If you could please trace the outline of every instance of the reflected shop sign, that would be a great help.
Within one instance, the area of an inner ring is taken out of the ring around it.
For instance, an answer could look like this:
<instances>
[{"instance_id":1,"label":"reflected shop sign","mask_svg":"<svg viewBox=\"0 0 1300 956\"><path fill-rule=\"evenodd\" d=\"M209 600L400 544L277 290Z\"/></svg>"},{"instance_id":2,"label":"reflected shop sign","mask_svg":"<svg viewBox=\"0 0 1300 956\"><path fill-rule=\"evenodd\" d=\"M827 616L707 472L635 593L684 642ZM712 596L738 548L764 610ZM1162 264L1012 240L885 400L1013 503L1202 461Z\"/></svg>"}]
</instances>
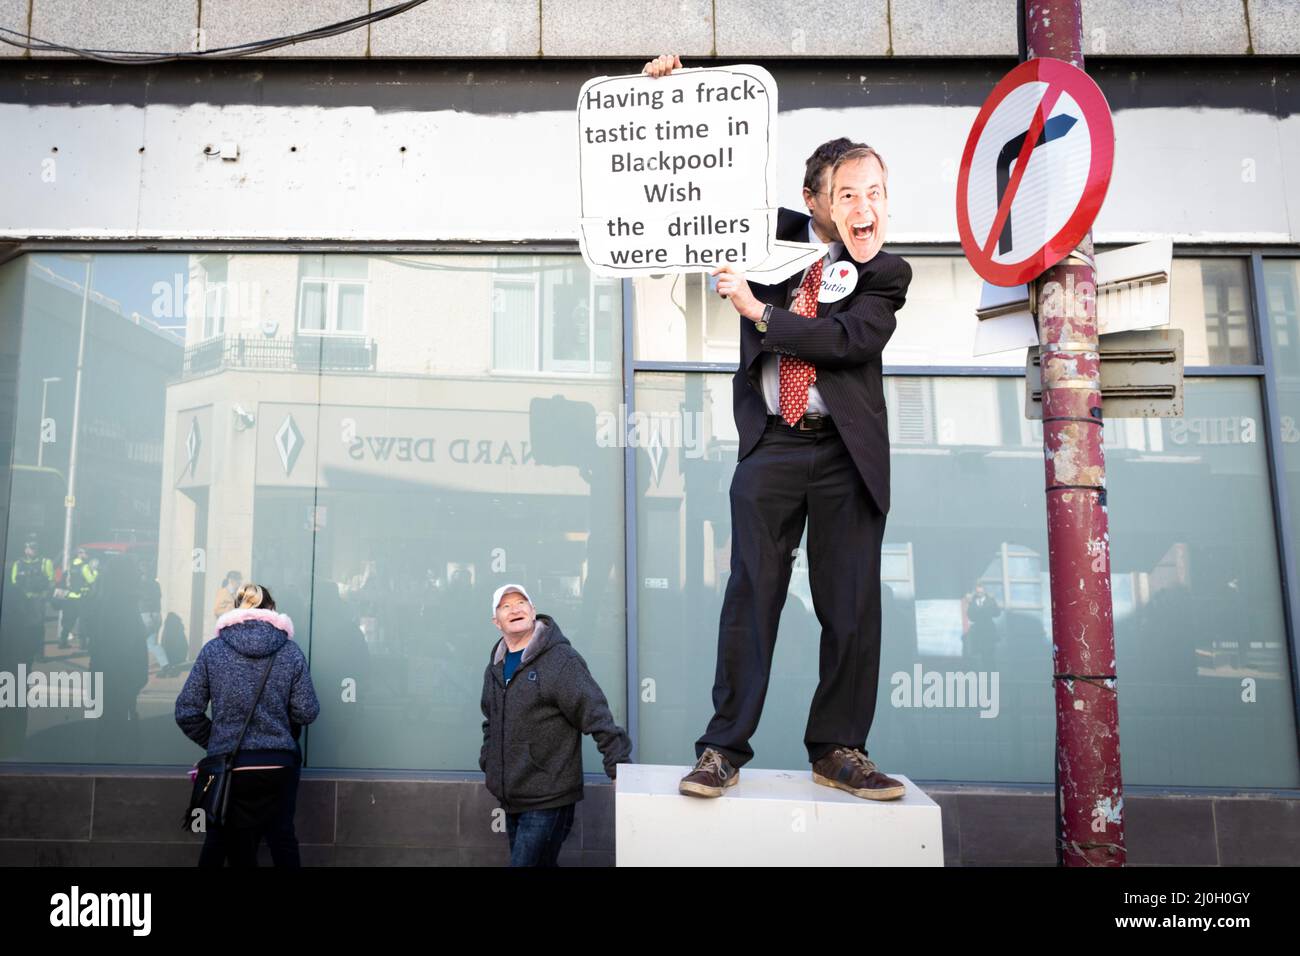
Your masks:
<instances>
[{"instance_id":1,"label":"reflected shop sign","mask_svg":"<svg viewBox=\"0 0 1300 956\"><path fill-rule=\"evenodd\" d=\"M1169 423L1169 438L1174 444L1215 445L1250 444L1257 442L1257 424L1254 418L1247 416L1221 416L1217 417L1185 417Z\"/></svg>"},{"instance_id":2,"label":"reflected shop sign","mask_svg":"<svg viewBox=\"0 0 1300 956\"><path fill-rule=\"evenodd\" d=\"M574 467L537 465L529 443L529 411L472 410L271 403L263 403L258 412L256 483L260 486L302 487L339 486L365 490L367 482L382 491L382 479L468 491L568 495L585 495L589 489Z\"/></svg>"},{"instance_id":3,"label":"reflected shop sign","mask_svg":"<svg viewBox=\"0 0 1300 956\"><path fill-rule=\"evenodd\" d=\"M184 409L178 414L174 444L176 488L204 487L210 483L212 476L210 442L213 433L212 420L212 406Z\"/></svg>"}]
</instances>

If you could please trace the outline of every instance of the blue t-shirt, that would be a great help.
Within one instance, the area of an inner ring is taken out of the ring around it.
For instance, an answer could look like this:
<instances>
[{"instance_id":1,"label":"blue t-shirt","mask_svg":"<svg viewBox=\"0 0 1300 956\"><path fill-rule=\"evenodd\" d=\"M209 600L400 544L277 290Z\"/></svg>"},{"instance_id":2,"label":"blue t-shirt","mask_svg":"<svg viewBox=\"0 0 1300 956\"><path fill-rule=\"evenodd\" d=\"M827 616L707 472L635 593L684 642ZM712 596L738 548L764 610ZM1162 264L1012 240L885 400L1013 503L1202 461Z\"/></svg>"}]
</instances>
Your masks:
<instances>
[{"instance_id":1,"label":"blue t-shirt","mask_svg":"<svg viewBox=\"0 0 1300 956\"><path fill-rule=\"evenodd\" d=\"M505 655L504 662L504 678L506 683L509 683L521 660L525 648L521 648L519 651L509 652Z\"/></svg>"}]
</instances>

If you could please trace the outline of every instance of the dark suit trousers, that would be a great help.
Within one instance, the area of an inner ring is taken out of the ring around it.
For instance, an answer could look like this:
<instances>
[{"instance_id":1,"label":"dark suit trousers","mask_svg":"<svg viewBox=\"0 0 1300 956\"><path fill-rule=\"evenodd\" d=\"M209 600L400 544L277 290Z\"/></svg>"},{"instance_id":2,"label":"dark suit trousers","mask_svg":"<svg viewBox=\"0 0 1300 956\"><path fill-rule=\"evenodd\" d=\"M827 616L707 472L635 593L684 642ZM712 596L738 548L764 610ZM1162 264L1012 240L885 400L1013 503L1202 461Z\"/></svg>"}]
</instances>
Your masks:
<instances>
[{"instance_id":1,"label":"dark suit trousers","mask_svg":"<svg viewBox=\"0 0 1300 956\"><path fill-rule=\"evenodd\" d=\"M771 421L757 445L736 467L730 491L732 522L731 570L721 615L713 699L715 714L696 746L697 757L711 745L739 768L754 756L749 741L758 725L768 685L780 614L786 599L794 556L807 520L810 588L821 631L819 683L812 701L804 738L811 763L839 745L863 749L874 716L880 657L880 556L886 519L872 499L839 434L833 429L801 432Z\"/></svg>"}]
</instances>

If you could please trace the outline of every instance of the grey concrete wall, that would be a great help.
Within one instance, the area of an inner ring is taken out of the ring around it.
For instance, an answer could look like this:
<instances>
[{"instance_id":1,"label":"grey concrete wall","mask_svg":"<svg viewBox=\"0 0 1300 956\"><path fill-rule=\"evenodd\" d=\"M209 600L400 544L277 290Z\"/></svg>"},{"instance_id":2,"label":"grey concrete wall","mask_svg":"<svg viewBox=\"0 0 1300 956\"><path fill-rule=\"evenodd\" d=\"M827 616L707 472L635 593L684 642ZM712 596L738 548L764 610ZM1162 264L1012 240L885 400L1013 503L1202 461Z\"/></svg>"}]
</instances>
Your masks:
<instances>
[{"instance_id":1,"label":"grey concrete wall","mask_svg":"<svg viewBox=\"0 0 1300 956\"><path fill-rule=\"evenodd\" d=\"M182 772L36 770L0 767L0 865L195 866L202 838L179 829L190 787ZM384 779L335 778L324 771L306 771L300 788L296 822L304 865L471 865L500 866L508 861L507 839L491 825L496 803L478 780ZM1125 793L1126 837L1130 865L1293 865L1300 856L1300 794L1149 795L1138 791ZM945 866L1054 865L1054 805L1050 786L1001 787L922 784L942 809ZM569 866L608 866L614 864L614 793L610 783L589 784L559 862Z\"/></svg>"},{"instance_id":2,"label":"grey concrete wall","mask_svg":"<svg viewBox=\"0 0 1300 956\"><path fill-rule=\"evenodd\" d=\"M11 34L0 34L8 39L25 39L29 28L28 19L30 8L31 0L0 0L0 26L21 33L23 37L16 37ZM20 57L26 55L26 50L4 43L0 43L0 58L11 57Z\"/></svg>"},{"instance_id":3,"label":"grey concrete wall","mask_svg":"<svg viewBox=\"0 0 1300 956\"><path fill-rule=\"evenodd\" d=\"M433 57L640 57L673 50L689 57L983 57L1016 55L1016 0L863 0L847 5L821 0L482 0L429 0L411 11L340 36L287 46L263 55L277 57L376 58ZM188 50L201 43L206 50L299 32L388 6L396 0L21 0L0 0L0 26L37 37L71 46L154 51ZM1087 56L1300 55L1300 9L1294 0L1083 0L1085 47ZM0 43L0 56L56 56L62 53L33 54Z\"/></svg>"}]
</instances>

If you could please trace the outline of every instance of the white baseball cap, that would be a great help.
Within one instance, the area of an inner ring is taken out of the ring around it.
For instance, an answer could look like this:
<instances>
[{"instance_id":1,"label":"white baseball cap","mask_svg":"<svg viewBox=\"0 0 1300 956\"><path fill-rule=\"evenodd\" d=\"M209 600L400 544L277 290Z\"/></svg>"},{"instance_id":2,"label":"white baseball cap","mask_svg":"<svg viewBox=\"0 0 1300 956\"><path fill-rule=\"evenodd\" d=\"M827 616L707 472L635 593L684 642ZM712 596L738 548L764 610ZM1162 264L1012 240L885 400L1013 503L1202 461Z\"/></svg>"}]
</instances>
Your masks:
<instances>
[{"instance_id":1,"label":"white baseball cap","mask_svg":"<svg viewBox=\"0 0 1300 956\"><path fill-rule=\"evenodd\" d=\"M494 617L502 598L505 594L512 591L520 593L531 605L532 600L523 586L516 584L506 584L496 589L493 596L492 607L492 613Z\"/></svg>"}]
</instances>

